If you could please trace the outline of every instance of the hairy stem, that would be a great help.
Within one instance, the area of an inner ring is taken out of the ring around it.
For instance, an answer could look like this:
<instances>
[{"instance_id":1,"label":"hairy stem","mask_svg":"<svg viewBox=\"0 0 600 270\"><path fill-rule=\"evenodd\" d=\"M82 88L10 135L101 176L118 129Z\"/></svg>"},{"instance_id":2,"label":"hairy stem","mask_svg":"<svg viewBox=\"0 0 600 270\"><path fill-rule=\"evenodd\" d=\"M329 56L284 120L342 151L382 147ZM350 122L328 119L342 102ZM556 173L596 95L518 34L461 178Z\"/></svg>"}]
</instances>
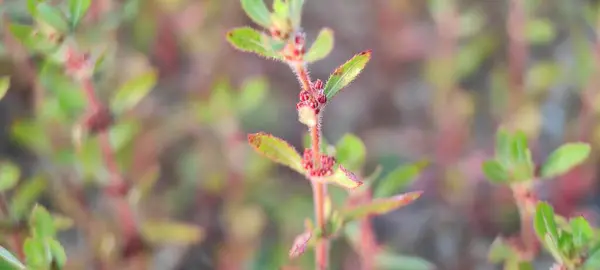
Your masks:
<instances>
[{"instance_id":1,"label":"hairy stem","mask_svg":"<svg viewBox=\"0 0 600 270\"><path fill-rule=\"evenodd\" d=\"M327 188L326 184L311 181L313 192L313 196L316 224L320 230L322 235L326 235L326 229L325 200L327 196ZM321 124L320 114L316 115L317 120L317 124L310 128L311 144L313 156L313 163L316 169L320 168L321 156ZM315 247L316 270L325 270L329 268L328 255L328 240L324 237L318 241ZM304 91L311 91L311 79L304 63L295 63L297 64L291 65Z\"/></svg>"}]
</instances>

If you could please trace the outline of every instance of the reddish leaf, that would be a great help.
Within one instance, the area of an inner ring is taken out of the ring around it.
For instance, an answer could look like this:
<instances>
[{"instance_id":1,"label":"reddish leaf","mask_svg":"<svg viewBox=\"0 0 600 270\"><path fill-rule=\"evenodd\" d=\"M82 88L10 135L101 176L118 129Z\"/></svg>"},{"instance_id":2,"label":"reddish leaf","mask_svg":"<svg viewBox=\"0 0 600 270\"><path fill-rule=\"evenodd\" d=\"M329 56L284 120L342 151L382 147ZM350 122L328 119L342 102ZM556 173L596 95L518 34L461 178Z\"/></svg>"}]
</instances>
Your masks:
<instances>
[{"instance_id":1,"label":"reddish leaf","mask_svg":"<svg viewBox=\"0 0 600 270\"><path fill-rule=\"evenodd\" d=\"M420 190L415 192L411 192L396 196L388 198L377 199L365 204L346 210L343 214L344 219L347 221L359 219L372 215L378 215L387 213L406 205L410 203L419 198L422 193Z\"/></svg>"},{"instance_id":2,"label":"reddish leaf","mask_svg":"<svg viewBox=\"0 0 600 270\"><path fill-rule=\"evenodd\" d=\"M296 258L301 255L306 251L306 247L308 246L308 243L312 236L312 232L311 231L307 231L295 237L295 239L293 245L289 252L289 257L292 258Z\"/></svg>"}]
</instances>

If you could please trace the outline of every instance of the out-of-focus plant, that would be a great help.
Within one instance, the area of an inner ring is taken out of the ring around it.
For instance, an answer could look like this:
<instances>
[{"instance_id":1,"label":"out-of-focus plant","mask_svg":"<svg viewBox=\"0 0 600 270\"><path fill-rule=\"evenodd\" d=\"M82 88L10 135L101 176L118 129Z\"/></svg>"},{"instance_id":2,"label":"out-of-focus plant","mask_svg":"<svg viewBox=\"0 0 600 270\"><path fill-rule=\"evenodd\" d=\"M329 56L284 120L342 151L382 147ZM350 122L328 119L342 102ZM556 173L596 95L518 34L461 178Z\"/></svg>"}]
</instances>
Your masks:
<instances>
[{"instance_id":1,"label":"out-of-focus plant","mask_svg":"<svg viewBox=\"0 0 600 270\"><path fill-rule=\"evenodd\" d=\"M591 150L589 144L577 142L564 144L552 152L543 164L537 170L532 158L525 132L519 131L512 133L502 127L497 133L494 159L483 162L482 169L487 178L494 184L508 185L511 189L519 211L521 223L520 230L520 236L514 239L497 238L491 248L489 256L492 262L498 263L503 262L506 269L533 269L531 263L539 251L539 244L555 257L557 263L553 269L597 269L598 265L594 258L594 250L589 248L596 243L595 231L582 216L568 221L564 218L555 216L551 206L544 202L539 202L533 188L537 181L554 178L563 174L584 162ZM557 223L564 225L558 230Z\"/></svg>"},{"instance_id":2,"label":"out-of-focus plant","mask_svg":"<svg viewBox=\"0 0 600 270\"><path fill-rule=\"evenodd\" d=\"M104 75L110 68L111 50L106 41L112 30L135 13L138 1L127 1L111 13L90 16L92 0L45 1L29 0L22 3L32 18L33 24L18 23L10 20L7 27L12 35L29 53L42 58L40 66L32 66L33 76L46 91L34 117L16 121L12 127L13 138L37 154L40 169L39 176L24 182L13 195L13 200L7 203L9 221L20 225L33 203L43 194L53 197L57 207L73 220L75 227L87 236L93 263L105 268L119 268L120 260L129 258L155 244L169 243L190 244L201 240L204 231L198 227L167 220L147 220L139 216L138 204L158 176L156 171L149 172L141 179L130 179L126 169L131 163L131 147L141 124L134 116L134 109L155 86L157 79L156 72L152 70L141 72L119 86L106 103L97 90ZM60 269L68 263L64 252L54 237L56 232L51 216L40 206L34 208L30 218L31 236L22 241L16 231L5 234L15 239L3 253L8 264L20 267L17 259L24 260L28 269ZM102 185L103 202L108 204L118 223L119 233L98 229L103 226L93 224L105 222L102 217L92 217L88 202L81 200L82 182ZM8 89L7 80L2 79L2 94ZM2 167L2 175L10 173L10 167ZM25 256L9 256L8 250ZM12 184L3 183L8 189ZM72 265L87 263L79 262Z\"/></svg>"},{"instance_id":3,"label":"out-of-focus plant","mask_svg":"<svg viewBox=\"0 0 600 270\"><path fill-rule=\"evenodd\" d=\"M313 190L315 221L307 219L304 232L297 236L289 253L292 258L299 256L310 246L314 246L315 250L316 270L329 269L329 241L339 233L346 223L372 215L386 213L405 205L418 198L422 192L412 192L393 197L367 201L358 205L342 208L332 205L327 187L330 183L352 191L364 184L362 179L338 161L335 156L326 151L321 132L322 113L326 106L337 93L353 81L361 72L371 57L371 51L363 51L335 69L326 82L311 79L307 68L308 64L322 59L328 55L333 48L333 33L329 28L322 29L312 44L308 46L305 34L301 28L301 16L304 0L274 0L271 12L262 0L242 0L241 4L248 17L268 32L260 31L250 27L236 28L227 33L227 40L237 49L280 61L288 65L297 76L301 86L299 101L296 105L299 121L309 128L310 144L301 155L288 143L284 140L263 132L248 135L249 143L260 153L275 162L284 165L305 176L310 180ZM349 155L361 149L345 149Z\"/></svg>"}]
</instances>

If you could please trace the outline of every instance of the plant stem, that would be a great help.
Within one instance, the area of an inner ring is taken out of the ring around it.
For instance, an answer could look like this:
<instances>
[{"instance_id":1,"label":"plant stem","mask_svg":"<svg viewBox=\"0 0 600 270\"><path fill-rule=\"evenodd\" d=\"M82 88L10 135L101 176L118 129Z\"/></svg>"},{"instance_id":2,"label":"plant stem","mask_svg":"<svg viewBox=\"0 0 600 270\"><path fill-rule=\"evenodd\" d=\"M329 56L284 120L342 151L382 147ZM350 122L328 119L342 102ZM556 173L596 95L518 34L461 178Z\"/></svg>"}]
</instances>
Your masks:
<instances>
[{"instance_id":1,"label":"plant stem","mask_svg":"<svg viewBox=\"0 0 600 270\"><path fill-rule=\"evenodd\" d=\"M117 164L114 151L111 144L108 130L103 130L98 133L100 147L105 165L111 176L110 180L109 187L115 187L120 190L122 189L125 184L122 177ZM133 211L124 196L115 197L111 194L107 194L107 198L112 198L113 205L122 226L122 231L124 239L129 240L134 236L136 224ZM87 78L82 81L85 94L91 110L100 110L102 106L95 92L95 89L91 78ZM109 193L107 188L104 192Z\"/></svg>"},{"instance_id":2,"label":"plant stem","mask_svg":"<svg viewBox=\"0 0 600 270\"><path fill-rule=\"evenodd\" d=\"M511 186L512 192L517 205L520 217L520 237L523 244L524 250L521 258L530 261L531 261L537 252L537 244L536 235L533 226L533 213L537 200L530 187L525 184L523 185L515 185Z\"/></svg>"},{"instance_id":3,"label":"plant stem","mask_svg":"<svg viewBox=\"0 0 600 270\"><path fill-rule=\"evenodd\" d=\"M315 181L311 181L313 192L314 209L315 213L316 225L320 229L321 235L326 237L326 229L325 200L327 196L327 188L326 184ZM314 169L319 169L321 160L321 116L320 113L315 116L317 118L316 124L310 128L311 143L313 158ZM316 270L325 270L329 268L328 255L328 240L324 237L320 238L315 247ZM297 64L291 65L293 70L296 74L301 84L304 91L311 91L311 79L304 63L295 63Z\"/></svg>"}]
</instances>

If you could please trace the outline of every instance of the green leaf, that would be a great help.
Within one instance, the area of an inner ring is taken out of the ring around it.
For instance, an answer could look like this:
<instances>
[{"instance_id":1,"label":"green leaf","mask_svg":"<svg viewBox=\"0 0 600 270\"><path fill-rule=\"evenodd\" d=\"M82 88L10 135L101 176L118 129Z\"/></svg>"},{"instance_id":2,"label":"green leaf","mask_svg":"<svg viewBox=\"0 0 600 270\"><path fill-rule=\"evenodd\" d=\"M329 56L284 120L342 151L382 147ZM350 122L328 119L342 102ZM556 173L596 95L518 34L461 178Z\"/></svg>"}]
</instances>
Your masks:
<instances>
[{"instance_id":1,"label":"green leaf","mask_svg":"<svg viewBox=\"0 0 600 270\"><path fill-rule=\"evenodd\" d=\"M334 95L335 95L343 88L352 82L361 72L369 61L371 57L371 51L367 50L360 53L356 55L352 58L337 68L335 70L330 76L324 88L324 92L329 101Z\"/></svg>"},{"instance_id":2,"label":"green leaf","mask_svg":"<svg viewBox=\"0 0 600 270\"><path fill-rule=\"evenodd\" d=\"M544 44L554 40L556 36L556 32L553 26L549 20L543 19L534 19L528 21L525 26L525 35L527 39L530 43L535 45Z\"/></svg>"},{"instance_id":3,"label":"green leaf","mask_svg":"<svg viewBox=\"0 0 600 270\"><path fill-rule=\"evenodd\" d=\"M586 219L582 217L577 217L570 220L570 226L572 231L573 239L573 244L575 248L579 249L585 247L594 237L594 232L592 228Z\"/></svg>"},{"instance_id":4,"label":"green leaf","mask_svg":"<svg viewBox=\"0 0 600 270\"><path fill-rule=\"evenodd\" d=\"M250 111L260 106L265 100L267 96L268 84L266 78L261 77L257 77L245 81L237 99L237 108L239 112L245 113Z\"/></svg>"},{"instance_id":5,"label":"green leaf","mask_svg":"<svg viewBox=\"0 0 600 270\"><path fill-rule=\"evenodd\" d=\"M227 39L230 44L235 48L241 51L246 52L251 52L267 58L277 58L277 56L269 45L268 41L269 39L266 35L252 28L248 27L240 27L229 31L227 34Z\"/></svg>"},{"instance_id":6,"label":"green leaf","mask_svg":"<svg viewBox=\"0 0 600 270\"><path fill-rule=\"evenodd\" d=\"M21 172L19 168L14 164L10 162L5 162L0 165L0 192L3 192L12 189L17 183L21 176Z\"/></svg>"},{"instance_id":7,"label":"green leaf","mask_svg":"<svg viewBox=\"0 0 600 270\"><path fill-rule=\"evenodd\" d=\"M7 92L10 87L10 77L8 76L4 76L0 77L0 100L3 99Z\"/></svg>"},{"instance_id":8,"label":"green leaf","mask_svg":"<svg viewBox=\"0 0 600 270\"><path fill-rule=\"evenodd\" d=\"M336 151L336 158L338 163L343 165L350 170L354 171L359 170L364 165L366 154L366 148L364 144L360 138L355 135L351 134L345 134L338 142L335 147Z\"/></svg>"},{"instance_id":9,"label":"green leaf","mask_svg":"<svg viewBox=\"0 0 600 270\"><path fill-rule=\"evenodd\" d=\"M37 10L37 15L36 17L46 23L52 27L56 30L62 33L66 33L69 29L69 25L65 19L64 15L58 7L51 6L51 5L45 2L38 3L36 8Z\"/></svg>"},{"instance_id":10,"label":"green leaf","mask_svg":"<svg viewBox=\"0 0 600 270\"><path fill-rule=\"evenodd\" d=\"M117 91L111 102L111 106L114 112L117 113L122 112L131 108L138 104L153 88L156 84L157 80L157 75L155 71L150 71L131 79L123 84Z\"/></svg>"},{"instance_id":11,"label":"green leaf","mask_svg":"<svg viewBox=\"0 0 600 270\"><path fill-rule=\"evenodd\" d=\"M131 120L129 121L120 121L112 127L109 131L110 140L113 147L113 151L117 152L121 150L131 142L132 142L138 132L141 129L139 121Z\"/></svg>"},{"instance_id":12,"label":"green leaf","mask_svg":"<svg viewBox=\"0 0 600 270\"><path fill-rule=\"evenodd\" d=\"M271 14L267 8L267 7L263 0L241 0L241 4L242 8L251 20L257 24L268 29L271 25Z\"/></svg>"},{"instance_id":13,"label":"green leaf","mask_svg":"<svg viewBox=\"0 0 600 270\"><path fill-rule=\"evenodd\" d=\"M304 174L305 172L301 164L302 159L299 153L289 144L285 141L270 134L261 132L248 135L248 140L251 146L259 153L270 159L274 162L290 167L300 173Z\"/></svg>"},{"instance_id":14,"label":"green leaf","mask_svg":"<svg viewBox=\"0 0 600 270\"><path fill-rule=\"evenodd\" d=\"M343 188L348 189L353 189L357 188L363 184L363 183L356 175L349 171L341 165L339 165L332 175L327 177L319 178L314 178L314 180L326 183L330 183L335 184Z\"/></svg>"},{"instance_id":15,"label":"green leaf","mask_svg":"<svg viewBox=\"0 0 600 270\"><path fill-rule=\"evenodd\" d=\"M28 11L32 17L35 17L37 13L37 7L38 3L42 2L44 0L27 0L26 6Z\"/></svg>"},{"instance_id":16,"label":"green leaf","mask_svg":"<svg viewBox=\"0 0 600 270\"><path fill-rule=\"evenodd\" d=\"M425 168L429 165L429 161L424 160L413 163L401 166L400 166L389 173L382 179L379 182L374 191L374 197L381 198L390 196L394 194L414 181Z\"/></svg>"},{"instance_id":17,"label":"green leaf","mask_svg":"<svg viewBox=\"0 0 600 270\"><path fill-rule=\"evenodd\" d=\"M305 0L288 0L289 4L289 10L290 16L289 16L292 23L292 28L296 29L300 28L301 23L302 11Z\"/></svg>"},{"instance_id":18,"label":"green leaf","mask_svg":"<svg viewBox=\"0 0 600 270\"><path fill-rule=\"evenodd\" d=\"M50 264L50 259L46 251L43 240L35 238L27 238L24 243L23 248L24 253L26 258L26 262L28 266L34 269L47 269Z\"/></svg>"},{"instance_id":19,"label":"green leaf","mask_svg":"<svg viewBox=\"0 0 600 270\"><path fill-rule=\"evenodd\" d=\"M511 161L516 164L523 163L528 161L528 156L527 152L529 151L527 138L525 133L521 131L517 131L512 138L510 147Z\"/></svg>"},{"instance_id":20,"label":"green leaf","mask_svg":"<svg viewBox=\"0 0 600 270\"><path fill-rule=\"evenodd\" d=\"M500 263L505 260L509 258L514 253L512 249L502 238L498 237L493 241L493 242L490 247L488 254L488 258L491 263Z\"/></svg>"},{"instance_id":21,"label":"green leaf","mask_svg":"<svg viewBox=\"0 0 600 270\"><path fill-rule=\"evenodd\" d=\"M25 216L34 203L44 191L47 185L45 179L38 177L25 182L23 186L19 187L16 192L13 196L10 205L11 209L11 213L14 219L19 219Z\"/></svg>"},{"instance_id":22,"label":"green leaf","mask_svg":"<svg viewBox=\"0 0 600 270\"><path fill-rule=\"evenodd\" d=\"M141 232L145 240L151 243L163 245L167 243L185 245L194 244L201 240L204 236L204 231L199 227L189 224L180 223L172 221L167 222L165 221L147 221L142 224L141 228Z\"/></svg>"},{"instance_id":23,"label":"green leaf","mask_svg":"<svg viewBox=\"0 0 600 270\"><path fill-rule=\"evenodd\" d=\"M323 28L319 33L316 39L304 57L304 60L309 63L318 61L323 59L330 54L334 46L334 36L333 31L329 28Z\"/></svg>"},{"instance_id":24,"label":"green leaf","mask_svg":"<svg viewBox=\"0 0 600 270\"><path fill-rule=\"evenodd\" d=\"M12 253L5 248L1 246L0 247L0 257L4 264L0 264L2 266L12 267L6 270L19 269L26 269L26 266L21 263L19 259L15 257Z\"/></svg>"},{"instance_id":25,"label":"green leaf","mask_svg":"<svg viewBox=\"0 0 600 270\"><path fill-rule=\"evenodd\" d=\"M54 222L50 214L44 207L40 205L36 205L32 211L30 216L29 223L30 227L32 231L32 235L36 238L43 239L49 239L55 236L56 232L56 228L54 226Z\"/></svg>"},{"instance_id":26,"label":"green leaf","mask_svg":"<svg viewBox=\"0 0 600 270\"><path fill-rule=\"evenodd\" d=\"M600 269L600 248L596 248L591 251L584 264L583 267L584 270L595 270Z\"/></svg>"},{"instance_id":27,"label":"green leaf","mask_svg":"<svg viewBox=\"0 0 600 270\"><path fill-rule=\"evenodd\" d=\"M67 256L63 246L61 244L58 240L54 239L48 239L47 242L49 248L52 255L53 261L57 264L59 268L63 268L67 261Z\"/></svg>"},{"instance_id":28,"label":"green leaf","mask_svg":"<svg viewBox=\"0 0 600 270\"><path fill-rule=\"evenodd\" d=\"M493 183L497 184L506 183L509 181L509 175L507 171L501 163L495 160L487 160L489 161L485 161L482 165L482 170L487 178Z\"/></svg>"},{"instance_id":29,"label":"green leaf","mask_svg":"<svg viewBox=\"0 0 600 270\"><path fill-rule=\"evenodd\" d=\"M289 14L289 11L288 2L283 0L273 0L273 9L274 13L278 16L282 18L287 18Z\"/></svg>"},{"instance_id":30,"label":"green leaf","mask_svg":"<svg viewBox=\"0 0 600 270\"><path fill-rule=\"evenodd\" d=\"M555 221L555 217L553 208L548 204L544 202L540 202L537 206L535 215L534 226L535 230L538 235L539 239L543 241L546 237L546 233L557 243L559 235L557 227Z\"/></svg>"},{"instance_id":31,"label":"green leaf","mask_svg":"<svg viewBox=\"0 0 600 270\"><path fill-rule=\"evenodd\" d=\"M387 213L409 204L420 197L422 193L421 191L417 191L413 192L410 192L392 197L388 198L383 198L372 200L371 202L348 209L342 213L344 220L348 221L360 219L368 216L375 215L379 215Z\"/></svg>"},{"instance_id":32,"label":"green leaf","mask_svg":"<svg viewBox=\"0 0 600 270\"><path fill-rule=\"evenodd\" d=\"M569 143L563 145L551 153L550 155L543 165L541 171L541 176L545 178L549 178L557 176L563 174L584 162L589 155L591 150L590 145L585 143Z\"/></svg>"},{"instance_id":33,"label":"green leaf","mask_svg":"<svg viewBox=\"0 0 600 270\"><path fill-rule=\"evenodd\" d=\"M563 256L560 250L559 249L557 239L553 238L548 232L544 237L542 242L544 242L547 249L557 262L562 263L563 261Z\"/></svg>"},{"instance_id":34,"label":"green leaf","mask_svg":"<svg viewBox=\"0 0 600 270\"><path fill-rule=\"evenodd\" d=\"M512 138L511 134L504 128L499 128L496 134L495 151L495 155L496 159L502 163L503 165L507 166L511 164L510 160L510 156L511 151L510 150Z\"/></svg>"},{"instance_id":35,"label":"green leaf","mask_svg":"<svg viewBox=\"0 0 600 270\"><path fill-rule=\"evenodd\" d=\"M71 22L71 26L73 27L77 26L82 18L84 17L88 10L91 4L91 0L69 0L69 9Z\"/></svg>"},{"instance_id":36,"label":"green leaf","mask_svg":"<svg viewBox=\"0 0 600 270\"><path fill-rule=\"evenodd\" d=\"M389 252L381 252L376 255L375 259L376 269L381 270L432 270L436 268L435 265L429 262L422 258L414 256L409 256L397 254L393 254Z\"/></svg>"}]
</instances>

